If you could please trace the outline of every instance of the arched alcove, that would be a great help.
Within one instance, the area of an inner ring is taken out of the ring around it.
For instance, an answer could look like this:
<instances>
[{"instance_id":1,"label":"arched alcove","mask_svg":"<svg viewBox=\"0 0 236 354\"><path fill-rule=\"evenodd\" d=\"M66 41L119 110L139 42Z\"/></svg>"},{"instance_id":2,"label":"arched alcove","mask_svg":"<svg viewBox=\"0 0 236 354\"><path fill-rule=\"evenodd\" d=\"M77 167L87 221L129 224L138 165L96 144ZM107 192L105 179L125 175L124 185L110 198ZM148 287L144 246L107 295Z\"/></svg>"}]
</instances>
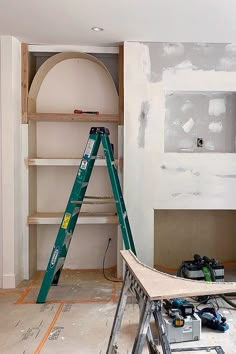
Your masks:
<instances>
[{"instance_id":1,"label":"arched alcove","mask_svg":"<svg viewBox=\"0 0 236 354\"><path fill-rule=\"evenodd\" d=\"M50 58L40 67L35 76L31 85L28 97L28 113L41 112L62 112L63 108L64 112L72 113L72 109L80 108L79 105L83 105L82 110L90 110L95 106L97 112L100 107L100 113L108 113L113 114L118 113L118 94L112 76L104 64L96 58L89 54L76 52L69 52L67 53L59 53ZM68 90L68 95L61 97L62 87L66 87L71 86ZM79 69L81 74L78 76L72 76L76 71L76 66ZM57 107L54 107L55 100L57 100ZM85 94L86 91L86 102L84 104ZM51 87L53 83L55 86ZM66 108L64 105L66 101ZM87 92L90 92L89 96Z\"/></svg>"}]
</instances>

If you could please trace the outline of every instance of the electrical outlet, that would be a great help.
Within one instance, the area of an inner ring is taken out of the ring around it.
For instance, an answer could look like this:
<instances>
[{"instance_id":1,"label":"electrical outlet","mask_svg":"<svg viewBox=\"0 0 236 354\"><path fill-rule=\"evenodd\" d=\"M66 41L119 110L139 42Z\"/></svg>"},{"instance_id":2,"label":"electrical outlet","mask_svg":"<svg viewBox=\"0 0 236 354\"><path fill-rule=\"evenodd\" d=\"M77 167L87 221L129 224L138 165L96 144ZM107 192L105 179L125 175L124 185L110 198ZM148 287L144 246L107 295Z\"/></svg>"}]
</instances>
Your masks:
<instances>
[{"instance_id":1,"label":"electrical outlet","mask_svg":"<svg viewBox=\"0 0 236 354\"><path fill-rule=\"evenodd\" d=\"M197 138L197 147L201 147L202 149L204 142L203 138Z\"/></svg>"}]
</instances>

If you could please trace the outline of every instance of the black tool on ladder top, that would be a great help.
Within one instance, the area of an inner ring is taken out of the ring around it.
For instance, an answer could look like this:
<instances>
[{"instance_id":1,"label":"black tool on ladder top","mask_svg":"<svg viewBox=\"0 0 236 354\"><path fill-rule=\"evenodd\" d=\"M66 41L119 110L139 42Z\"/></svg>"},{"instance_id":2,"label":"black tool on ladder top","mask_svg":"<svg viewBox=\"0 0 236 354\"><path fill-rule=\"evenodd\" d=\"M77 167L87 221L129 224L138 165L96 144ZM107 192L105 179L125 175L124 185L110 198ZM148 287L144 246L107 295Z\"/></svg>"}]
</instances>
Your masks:
<instances>
[{"instance_id":1,"label":"black tool on ladder top","mask_svg":"<svg viewBox=\"0 0 236 354\"><path fill-rule=\"evenodd\" d=\"M37 299L37 303L43 303L45 302L51 285L57 285L63 268L74 230L78 219L87 188L97 155L101 142L103 147L112 188L122 233L125 246L126 249L131 249L134 254L136 254L135 246L132 235L123 197L116 166L114 160L112 148L109 137L109 130L104 127L92 127L89 136L80 165L73 186L66 208L48 264L40 290Z\"/></svg>"}]
</instances>

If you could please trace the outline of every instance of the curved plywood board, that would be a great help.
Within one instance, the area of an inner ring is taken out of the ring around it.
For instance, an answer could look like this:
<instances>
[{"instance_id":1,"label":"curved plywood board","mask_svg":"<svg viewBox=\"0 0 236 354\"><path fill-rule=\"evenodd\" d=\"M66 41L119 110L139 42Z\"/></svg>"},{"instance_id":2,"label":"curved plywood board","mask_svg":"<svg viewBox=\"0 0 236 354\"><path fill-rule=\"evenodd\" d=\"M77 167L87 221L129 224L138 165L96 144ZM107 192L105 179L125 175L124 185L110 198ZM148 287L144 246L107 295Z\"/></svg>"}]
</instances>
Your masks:
<instances>
[{"instance_id":1,"label":"curved plywood board","mask_svg":"<svg viewBox=\"0 0 236 354\"><path fill-rule=\"evenodd\" d=\"M111 75L103 63L96 58L85 53L67 53L59 53L48 59L39 69L35 76L30 89L28 99L28 113L41 112L55 112L72 113L73 109L92 110L100 111L102 113L107 113L114 114L118 113L118 96L114 82Z\"/></svg>"},{"instance_id":2,"label":"curved plywood board","mask_svg":"<svg viewBox=\"0 0 236 354\"><path fill-rule=\"evenodd\" d=\"M152 300L156 300L180 297L188 297L206 295L210 295L226 293L236 292L236 282L220 283L210 283L206 282L189 280L180 278L170 275L161 272L147 266L139 261L130 250L121 251L122 256L129 269L145 292L150 298Z\"/></svg>"}]
</instances>

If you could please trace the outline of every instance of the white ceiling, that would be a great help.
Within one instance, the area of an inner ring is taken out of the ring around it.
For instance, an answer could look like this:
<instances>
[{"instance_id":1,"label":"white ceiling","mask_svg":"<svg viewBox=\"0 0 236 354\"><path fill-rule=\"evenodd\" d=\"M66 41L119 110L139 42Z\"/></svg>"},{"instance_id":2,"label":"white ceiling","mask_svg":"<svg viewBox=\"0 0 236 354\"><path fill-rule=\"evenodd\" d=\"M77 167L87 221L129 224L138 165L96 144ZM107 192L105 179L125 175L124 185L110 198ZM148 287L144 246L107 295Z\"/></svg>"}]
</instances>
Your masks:
<instances>
[{"instance_id":1,"label":"white ceiling","mask_svg":"<svg viewBox=\"0 0 236 354\"><path fill-rule=\"evenodd\" d=\"M125 41L194 42L236 42L236 0L230 0L115 0L0 0L0 35L12 35L27 43L37 44L42 43L46 44L103 45L113 45ZM104 27L105 31L97 33L90 30L94 26Z\"/></svg>"}]
</instances>

